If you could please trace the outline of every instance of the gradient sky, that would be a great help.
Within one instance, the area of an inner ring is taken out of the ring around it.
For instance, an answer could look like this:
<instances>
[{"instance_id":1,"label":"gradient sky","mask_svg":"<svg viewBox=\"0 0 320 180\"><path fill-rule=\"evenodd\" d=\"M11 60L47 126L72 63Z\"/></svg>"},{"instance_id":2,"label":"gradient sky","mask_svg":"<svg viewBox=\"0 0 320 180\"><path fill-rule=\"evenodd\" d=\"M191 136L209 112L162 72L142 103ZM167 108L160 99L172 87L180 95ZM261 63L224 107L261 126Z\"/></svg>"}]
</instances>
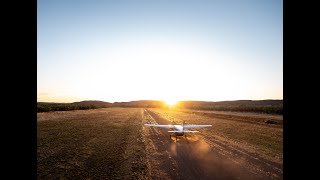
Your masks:
<instances>
[{"instance_id":1,"label":"gradient sky","mask_svg":"<svg viewBox=\"0 0 320 180\"><path fill-rule=\"evenodd\" d=\"M38 102L71 102L85 100L100 100L109 102L153 99L158 100L201 100L206 101L279 99L283 99L283 0L196 0L192 1L184 0L150 0L146 1L134 0L38 0L37 15L37 96Z\"/></svg>"}]
</instances>

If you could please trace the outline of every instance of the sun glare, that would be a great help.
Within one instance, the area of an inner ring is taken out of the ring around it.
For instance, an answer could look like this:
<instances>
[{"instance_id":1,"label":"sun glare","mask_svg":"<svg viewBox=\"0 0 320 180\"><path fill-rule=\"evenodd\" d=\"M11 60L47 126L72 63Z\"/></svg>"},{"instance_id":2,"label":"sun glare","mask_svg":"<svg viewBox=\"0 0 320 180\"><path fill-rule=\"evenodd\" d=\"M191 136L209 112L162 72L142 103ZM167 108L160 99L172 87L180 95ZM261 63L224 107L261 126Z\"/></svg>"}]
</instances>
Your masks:
<instances>
[{"instance_id":1,"label":"sun glare","mask_svg":"<svg viewBox=\"0 0 320 180\"><path fill-rule=\"evenodd\" d=\"M172 106L173 106L178 102L174 100L167 100L165 101L167 105Z\"/></svg>"}]
</instances>

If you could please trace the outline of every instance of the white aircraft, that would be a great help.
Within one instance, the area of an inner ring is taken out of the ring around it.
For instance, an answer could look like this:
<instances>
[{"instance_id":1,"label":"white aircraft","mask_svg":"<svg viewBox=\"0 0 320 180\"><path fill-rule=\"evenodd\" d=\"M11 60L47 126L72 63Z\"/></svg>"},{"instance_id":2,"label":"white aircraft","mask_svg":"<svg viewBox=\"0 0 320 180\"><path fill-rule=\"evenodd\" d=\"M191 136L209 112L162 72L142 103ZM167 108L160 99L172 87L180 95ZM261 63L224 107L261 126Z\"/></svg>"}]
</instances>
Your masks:
<instances>
[{"instance_id":1,"label":"white aircraft","mask_svg":"<svg viewBox=\"0 0 320 180\"><path fill-rule=\"evenodd\" d=\"M186 134L184 133L193 133L198 132L200 131L186 130L184 129L195 128L211 127L213 125L184 125L184 123L181 125L167 125L151 124L143 124L146 126L158 127L162 128L166 128L173 129L167 132L173 133L176 137L176 141L177 140L177 136L185 136L186 138ZM170 140L171 138L171 133L170 135Z\"/></svg>"}]
</instances>

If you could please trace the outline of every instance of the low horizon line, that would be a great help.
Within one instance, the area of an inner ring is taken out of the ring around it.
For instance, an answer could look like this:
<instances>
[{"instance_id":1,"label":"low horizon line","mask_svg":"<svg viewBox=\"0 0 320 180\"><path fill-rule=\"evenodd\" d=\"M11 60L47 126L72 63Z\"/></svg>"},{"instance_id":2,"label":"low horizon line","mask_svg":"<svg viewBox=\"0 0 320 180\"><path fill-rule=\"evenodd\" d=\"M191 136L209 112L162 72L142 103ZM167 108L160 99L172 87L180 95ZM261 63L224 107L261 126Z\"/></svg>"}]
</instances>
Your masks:
<instances>
[{"instance_id":1,"label":"low horizon line","mask_svg":"<svg viewBox=\"0 0 320 180\"><path fill-rule=\"evenodd\" d=\"M70 102L49 102L41 101L37 101L37 103L71 103L87 101L98 101L110 103L121 103L126 102L143 101L161 101L165 102L165 100L149 99L145 99L143 100L139 100L123 101L112 101L108 102L110 101L96 100L85 100ZM258 101L275 100L282 100L283 102L283 99L262 99L258 100L246 99L241 99L237 100L230 100L214 101L197 100L179 100L175 102L190 101L207 102L218 102L235 101Z\"/></svg>"}]
</instances>

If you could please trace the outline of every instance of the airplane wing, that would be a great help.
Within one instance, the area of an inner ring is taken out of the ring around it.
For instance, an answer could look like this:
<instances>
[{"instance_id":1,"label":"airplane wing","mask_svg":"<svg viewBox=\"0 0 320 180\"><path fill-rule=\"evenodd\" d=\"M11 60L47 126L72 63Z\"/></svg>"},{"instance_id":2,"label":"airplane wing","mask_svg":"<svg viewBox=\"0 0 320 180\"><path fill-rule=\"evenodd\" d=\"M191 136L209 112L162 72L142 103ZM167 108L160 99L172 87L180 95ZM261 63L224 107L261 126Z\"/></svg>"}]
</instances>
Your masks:
<instances>
[{"instance_id":1,"label":"airplane wing","mask_svg":"<svg viewBox=\"0 0 320 180\"><path fill-rule=\"evenodd\" d=\"M193 133L198 132L200 131L196 131L184 130L183 132ZM170 132L176 132L181 133L183 131L167 131Z\"/></svg>"},{"instance_id":2,"label":"airplane wing","mask_svg":"<svg viewBox=\"0 0 320 180\"><path fill-rule=\"evenodd\" d=\"M201 128L206 127L210 127L213 125L184 125L184 127L183 125L184 129L193 128Z\"/></svg>"},{"instance_id":3,"label":"airplane wing","mask_svg":"<svg viewBox=\"0 0 320 180\"><path fill-rule=\"evenodd\" d=\"M163 128L174 128L174 125L166 125L152 124L143 124L146 126L158 127Z\"/></svg>"}]
</instances>

